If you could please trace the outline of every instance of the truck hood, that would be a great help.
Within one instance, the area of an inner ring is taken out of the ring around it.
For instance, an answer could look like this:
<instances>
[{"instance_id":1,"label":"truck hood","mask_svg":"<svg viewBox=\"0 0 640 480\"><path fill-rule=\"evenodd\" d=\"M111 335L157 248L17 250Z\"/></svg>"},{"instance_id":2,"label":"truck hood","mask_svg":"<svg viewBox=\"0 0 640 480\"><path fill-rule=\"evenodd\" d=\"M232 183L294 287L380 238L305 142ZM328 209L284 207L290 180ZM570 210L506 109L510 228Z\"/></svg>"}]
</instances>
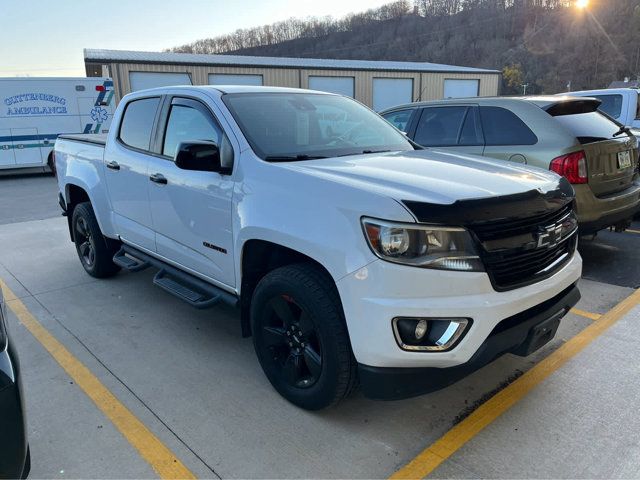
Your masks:
<instances>
[{"instance_id":1,"label":"truck hood","mask_svg":"<svg viewBox=\"0 0 640 480\"><path fill-rule=\"evenodd\" d=\"M533 167L489 159L483 157L432 150L359 155L345 157L304 161L281 164L285 168L382 194L400 201L412 201L451 205L457 201L511 195L532 191L544 193L557 189L560 179L555 173Z\"/></svg>"}]
</instances>

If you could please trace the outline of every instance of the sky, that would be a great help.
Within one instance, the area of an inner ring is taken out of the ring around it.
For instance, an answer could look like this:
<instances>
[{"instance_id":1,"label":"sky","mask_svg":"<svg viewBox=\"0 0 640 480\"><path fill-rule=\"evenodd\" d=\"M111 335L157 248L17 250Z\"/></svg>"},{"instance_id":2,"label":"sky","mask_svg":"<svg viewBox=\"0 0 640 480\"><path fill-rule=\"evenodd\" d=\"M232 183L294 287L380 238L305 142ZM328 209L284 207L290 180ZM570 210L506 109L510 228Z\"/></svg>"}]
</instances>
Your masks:
<instances>
[{"instance_id":1,"label":"sky","mask_svg":"<svg viewBox=\"0 0 640 480\"><path fill-rule=\"evenodd\" d=\"M83 54L83 48L92 48L155 51L231 32L239 28L247 28L271 23L293 17L321 16L330 15L338 17L376 7L390 2L390 0L247 0L241 1L225 0L182 0L175 2L167 0L116 0L92 1L66 0L0 0L2 23L0 30L0 77L29 76L85 76Z\"/></svg>"}]
</instances>

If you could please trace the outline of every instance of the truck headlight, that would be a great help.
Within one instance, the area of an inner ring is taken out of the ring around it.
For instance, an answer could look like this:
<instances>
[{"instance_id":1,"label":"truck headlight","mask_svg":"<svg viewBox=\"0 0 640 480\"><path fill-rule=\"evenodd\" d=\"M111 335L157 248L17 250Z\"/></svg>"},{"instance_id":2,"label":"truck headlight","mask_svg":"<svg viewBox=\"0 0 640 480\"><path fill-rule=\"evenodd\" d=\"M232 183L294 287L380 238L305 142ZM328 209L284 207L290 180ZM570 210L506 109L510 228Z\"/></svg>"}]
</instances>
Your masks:
<instances>
[{"instance_id":1,"label":"truck headlight","mask_svg":"<svg viewBox=\"0 0 640 480\"><path fill-rule=\"evenodd\" d=\"M363 218L362 223L366 238L370 247L375 254L382 259L390 262L425 268L462 271L484 271L483 265L478 255L471 237L467 230L457 227L445 227L388 222L375 219Z\"/></svg>"}]
</instances>

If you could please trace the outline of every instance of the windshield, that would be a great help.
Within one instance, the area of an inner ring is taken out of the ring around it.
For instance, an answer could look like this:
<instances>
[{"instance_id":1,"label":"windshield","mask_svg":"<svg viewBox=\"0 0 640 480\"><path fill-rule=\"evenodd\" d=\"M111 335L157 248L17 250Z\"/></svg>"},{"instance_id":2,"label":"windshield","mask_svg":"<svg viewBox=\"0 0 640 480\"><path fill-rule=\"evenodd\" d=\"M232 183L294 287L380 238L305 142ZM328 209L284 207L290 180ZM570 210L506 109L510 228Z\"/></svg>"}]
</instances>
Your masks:
<instances>
[{"instance_id":1,"label":"windshield","mask_svg":"<svg viewBox=\"0 0 640 480\"><path fill-rule=\"evenodd\" d=\"M414 150L413 146L401 133L379 116L355 101L342 96L307 93L265 93L226 94L222 97L256 154L265 160L272 161L302 160L387 151L399 151Z\"/></svg>"}]
</instances>

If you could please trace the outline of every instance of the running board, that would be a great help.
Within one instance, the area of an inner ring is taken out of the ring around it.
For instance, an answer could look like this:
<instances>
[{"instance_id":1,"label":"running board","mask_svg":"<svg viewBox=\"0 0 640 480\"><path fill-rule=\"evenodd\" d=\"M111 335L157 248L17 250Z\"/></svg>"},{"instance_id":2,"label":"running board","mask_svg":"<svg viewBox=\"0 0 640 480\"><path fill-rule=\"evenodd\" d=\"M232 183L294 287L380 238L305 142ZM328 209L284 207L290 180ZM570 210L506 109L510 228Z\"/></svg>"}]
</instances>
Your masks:
<instances>
[{"instance_id":1,"label":"running board","mask_svg":"<svg viewBox=\"0 0 640 480\"><path fill-rule=\"evenodd\" d=\"M123 245L119 252L115 256L113 262L132 272L140 271L151 266L159 269L153 280L154 284L194 307L200 309L209 308L221 302L234 306L238 306L238 297L196 277L142 252L128 245Z\"/></svg>"},{"instance_id":2,"label":"running board","mask_svg":"<svg viewBox=\"0 0 640 480\"><path fill-rule=\"evenodd\" d=\"M146 269L151 265L148 262L139 260L131 256L127 256L127 252L124 246L113 256L113 262L117 265L131 272L137 272Z\"/></svg>"}]
</instances>

